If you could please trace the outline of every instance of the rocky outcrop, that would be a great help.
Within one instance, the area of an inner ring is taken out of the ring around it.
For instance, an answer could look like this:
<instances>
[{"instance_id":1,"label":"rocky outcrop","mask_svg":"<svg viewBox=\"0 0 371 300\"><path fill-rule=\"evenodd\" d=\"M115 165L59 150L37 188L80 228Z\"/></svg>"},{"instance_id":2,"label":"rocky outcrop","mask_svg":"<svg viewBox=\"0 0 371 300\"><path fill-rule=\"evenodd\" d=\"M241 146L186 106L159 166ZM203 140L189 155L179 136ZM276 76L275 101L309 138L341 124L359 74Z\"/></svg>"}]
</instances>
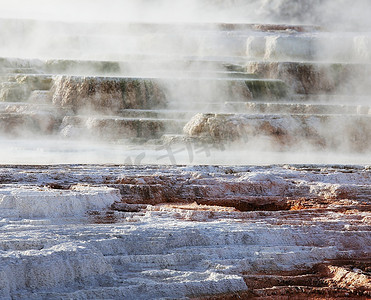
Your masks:
<instances>
[{"instance_id":1,"label":"rocky outcrop","mask_svg":"<svg viewBox=\"0 0 371 300\"><path fill-rule=\"evenodd\" d=\"M0 84L0 102L26 102L31 95L32 92L38 90L49 90L52 84L52 80L51 76L39 75L16 75L14 76L8 76L2 79L2 81Z\"/></svg>"},{"instance_id":2,"label":"rocky outcrop","mask_svg":"<svg viewBox=\"0 0 371 300\"><path fill-rule=\"evenodd\" d=\"M251 62L247 63L246 68L247 72L255 74L260 77L278 79L283 80L295 92L301 94L341 93L346 94L359 94L366 91L368 87L368 80L371 69L366 65L357 64L325 63L297 62L267 62L261 61L259 62Z\"/></svg>"},{"instance_id":3,"label":"rocky outcrop","mask_svg":"<svg viewBox=\"0 0 371 300\"><path fill-rule=\"evenodd\" d=\"M369 115L350 115L346 116L332 115L259 115L237 114L197 114L184 126L184 133L191 137L206 137L213 143L221 143L240 142L245 143L252 142L251 146L259 147L259 143L263 148L267 148L279 150L307 147L322 149L348 151L369 151L371 146L366 140L370 139L371 122ZM339 131L342 135L338 135Z\"/></svg>"},{"instance_id":4,"label":"rocky outcrop","mask_svg":"<svg viewBox=\"0 0 371 300\"><path fill-rule=\"evenodd\" d=\"M166 106L166 98L160 86L154 80L148 79L122 78L86 77L62 76L57 76L54 80L54 85L52 89L53 97L53 104L63 107L70 107L75 111L90 111L104 113L116 113L122 109L134 109L136 108L147 109Z\"/></svg>"},{"instance_id":5,"label":"rocky outcrop","mask_svg":"<svg viewBox=\"0 0 371 300\"><path fill-rule=\"evenodd\" d=\"M330 34L328 32L314 31L310 34L301 33L297 31L288 31L284 32L273 32L265 35L259 34L252 34L247 38L246 45L246 55L250 60L281 61L287 61L291 62L304 61L352 62L359 63L363 61L369 62L370 56L370 37L368 33L356 33L351 35L345 34L340 34L335 32Z\"/></svg>"},{"instance_id":6,"label":"rocky outcrop","mask_svg":"<svg viewBox=\"0 0 371 300\"><path fill-rule=\"evenodd\" d=\"M84 139L117 140L131 138L141 138L150 139L159 138L164 134L170 130L180 130L185 123L176 120L166 119L156 119L152 118L142 119L115 117L104 117L94 116L90 117L86 116L65 116L60 127L60 135L67 139L75 138Z\"/></svg>"},{"instance_id":7,"label":"rocky outcrop","mask_svg":"<svg viewBox=\"0 0 371 300\"><path fill-rule=\"evenodd\" d=\"M115 75L119 75L123 73L121 69L121 65L119 62L103 61L94 61L72 60L46 60L42 68L49 74L74 74L78 75L91 74L98 74L110 76L106 74Z\"/></svg>"},{"instance_id":8,"label":"rocky outcrop","mask_svg":"<svg viewBox=\"0 0 371 300\"><path fill-rule=\"evenodd\" d=\"M43 69L44 63L42 60L34 59L8 58L10 57L1 57L0 60L0 74L8 75L10 73L16 73L23 74L27 73L38 74Z\"/></svg>"},{"instance_id":9,"label":"rocky outcrop","mask_svg":"<svg viewBox=\"0 0 371 300\"><path fill-rule=\"evenodd\" d=\"M25 137L45 135L51 135L57 131L62 120L60 116L56 114L49 112L32 112L30 113L6 113L0 114L0 133L8 137Z\"/></svg>"},{"instance_id":10,"label":"rocky outcrop","mask_svg":"<svg viewBox=\"0 0 371 300\"><path fill-rule=\"evenodd\" d=\"M322 102L314 103L293 103L285 102L287 103L265 102L265 103L254 101L244 103L238 102L230 102L226 103L226 108L232 111L239 111L242 113L257 114L290 114L321 115L325 114L329 115L334 114L346 114L361 115L359 114L371 115L371 107L364 104L342 104L320 103Z\"/></svg>"},{"instance_id":11,"label":"rocky outcrop","mask_svg":"<svg viewBox=\"0 0 371 300\"><path fill-rule=\"evenodd\" d=\"M332 260L322 264L318 264L309 269L291 272L286 272L262 274L247 274L243 277L250 290L231 293L199 297L192 298L199 300L240 299L284 299L295 295L295 299L358 299L367 299L370 294L370 278L368 270L370 266L367 256L365 259ZM349 279L348 285L337 284L342 281L346 281ZM362 266L361 269L355 266Z\"/></svg>"}]
</instances>

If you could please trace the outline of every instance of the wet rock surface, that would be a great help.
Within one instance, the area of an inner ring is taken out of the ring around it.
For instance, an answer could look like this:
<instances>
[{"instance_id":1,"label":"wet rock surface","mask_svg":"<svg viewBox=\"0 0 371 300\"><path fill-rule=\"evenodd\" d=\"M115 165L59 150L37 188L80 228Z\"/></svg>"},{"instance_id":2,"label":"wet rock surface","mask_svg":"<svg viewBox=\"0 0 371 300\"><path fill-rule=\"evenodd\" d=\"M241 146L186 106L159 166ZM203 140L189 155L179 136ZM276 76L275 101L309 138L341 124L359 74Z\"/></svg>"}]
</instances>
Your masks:
<instances>
[{"instance_id":1,"label":"wet rock surface","mask_svg":"<svg viewBox=\"0 0 371 300\"><path fill-rule=\"evenodd\" d=\"M315 116L307 115L283 115L215 114L198 114L191 119L184 127L184 132L191 137L198 136L211 138L211 143L235 142L246 143L250 142L257 143L256 147L258 147L259 140L263 139L262 144L274 145L279 149L285 149L299 147L304 144L308 147L313 147L345 151L370 151L370 144L363 139L369 140L369 134L371 127L370 117L367 115L363 116L359 115L319 115ZM341 132L341 138L335 133Z\"/></svg>"},{"instance_id":2,"label":"wet rock surface","mask_svg":"<svg viewBox=\"0 0 371 300\"><path fill-rule=\"evenodd\" d=\"M60 127L60 134L66 138L75 138L82 137L94 139L98 138L105 140L117 140L127 138L135 138L158 139L165 133L170 131L174 133L181 129L184 124L184 122L173 119L139 118L141 119L131 118L95 116L90 117L86 116L65 116Z\"/></svg>"},{"instance_id":3,"label":"wet rock surface","mask_svg":"<svg viewBox=\"0 0 371 300\"><path fill-rule=\"evenodd\" d=\"M49 90L52 84L52 80L51 76L40 75L30 74L27 75L23 74L18 75L5 77L1 81L0 102L12 102L27 101L33 91L40 90Z\"/></svg>"},{"instance_id":4,"label":"wet rock surface","mask_svg":"<svg viewBox=\"0 0 371 300\"><path fill-rule=\"evenodd\" d=\"M297 297L347 297L363 299L370 296L370 226L371 174L368 167L295 165L258 167L226 166L165 166L57 165L53 166L1 166L0 190L1 236L1 296L5 298L67 298L82 297L118 299L124 297L129 299L170 297L199 299L272 298L276 299L290 295Z\"/></svg>"},{"instance_id":5,"label":"wet rock surface","mask_svg":"<svg viewBox=\"0 0 371 300\"><path fill-rule=\"evenodd\" d=\"M132 109L139 108L143 109L164 107L166 104L166 99L164 94L160 87L153 80L137 79L102 78L92 77L88 78L84 77L72 77L60 76L55 79L53 89L53 104L63 107L70 107L76 111L82 110L107 113L116 113L122 109Z\"/></svg>"},{"instance_id":6,"label":"wet rock surface","mask_svg":"<svg viewBox=\"0 0 371 300\"><path fill-rule=\"evenodd\" d=\"M325 63L301 62L271 62L260 61L256 62L249 62L246 66L246 71L265 78L282 79L291 86L295 93L301 94L336 93L352 94L367 93L367 84L369 80L371 68L369 64L357 64ZM360 86L365 88L360 90Z\"/></svg>"}]
</instances>

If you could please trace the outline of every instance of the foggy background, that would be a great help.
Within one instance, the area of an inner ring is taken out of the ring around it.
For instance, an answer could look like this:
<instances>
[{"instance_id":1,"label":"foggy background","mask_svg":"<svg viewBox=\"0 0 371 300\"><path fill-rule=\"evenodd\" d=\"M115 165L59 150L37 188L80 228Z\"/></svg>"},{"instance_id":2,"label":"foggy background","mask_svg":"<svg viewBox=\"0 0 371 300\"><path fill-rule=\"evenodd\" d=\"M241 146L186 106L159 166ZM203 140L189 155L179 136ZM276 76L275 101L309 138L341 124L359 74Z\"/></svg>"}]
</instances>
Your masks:
<instances>
[{"instance_id":1,"label":"foggy background","mask_svg":"<svg viewBox=\"0 0 371 300\"><path fill-rule=\"evenodd\" d=\"M57 0L53 1L41 0L28 1L24 0L0 0L1 7L0 18L27 18L60 21L68 21L143 22L218 22L241 23L276 23L299 24L316 24L330 26L334 28L354 28L359 29L360 26L370 26L369 14L371 5L368 0L339 0L335 1L325 0L202 0L179 0L175 1L167 0L112 0L108 1L100 0Z\"/></svg>"},{"instance_id":2,"label":"foggy background","mask_svg":"<svg viewBox=\"0 0 371 300\"><path fill-rule=\"evenodd\" d=\"M312 61L370 64L371 26L371 1L363 0L250 0L181 0L177 1L165 0L122 0L102 1L74 0L52 1L0 0L0 57L46 59L118 61L120 68L111 75L122 76L169 78L210 78L223 72L214 62L242 63L253 59L259 47L259 33L244 29L229 31L218 23L245 24L283 24L320 26L314 32L302 33L299 38L304 41L297 51L304 51L307 41L315 43ZM60 144L57 148L49 140L39 147L35 142L27 141L27 146L22 143L2 141L2 161L20 162L43 162L42 156L50 157L50 163L55 161L53 153L64 152L59 161L86 162L106 162L108 156L111 162L133 161L142 157L142 152L125 147L126 155L119 146L108 145L99 141L77 145ZM247 154L230 152L216 152L199 154L193 163L283 163L307 161L314 163L340 161L346 163L369 163L368 154L337 154L338 160L329 152L314 153L313 149L302 147L304 152L295 155L267 151L265 157L261 159L259 151ZM197 111L198 107L193 104L201 99L222 103L229 100L229 90L224 84L204 83L175 84L164 85L174 108L189 101L188 109ZM339 95L350 88L357 93L353 97L342 100L342 104L362 103L369 104L369 74L354 74L355 79L346 86L339 87ZM170 163L157 158L166 155L166 150L147 150L141 162L150 163ZM89 66L66 70L64 74L96 76L106 75ZM290 48L291 38L297 35L288 31L279 33L288 38L283 50ZM185 150L179 154L177 163L189 162L189 153ZM285 59L268 56L266 51L261 57L262 61L280 61ZM262 149L271 147L263 141L255 141ZM239 151L247 145L234 145L234 151ZM272 33L270 38L275 42L278 34ZM8 155L15 149L20 149L16 154ZM249 49L249 37L254 43ZM333 130L332 135L340 134ZM299 54L297 61L302 59ZM238 100L234 94L233 100Z\"/></svg>"},{"instance_id":3,"label":"foggy background","mask_svg":"<svg viewBox=\"0 0 371 300\"><path fill-rule=\"evenodd\" d=\"M178 54L204 55L203 46L208 43L203 39L218 39L218 36L208 36L209 32L192 32L192 36L186 34L192 23L209 23L210 25L221 22L227 23L314 24L335 31L366 31L370 29L371 23L370 13L371 9L371 2L366 0L339 0L335 1L325 0L225 0L221 1L213 0L139 0L135 1L71 0L58 1L36 0L31 1L21 0L0 0L0 17L1 21L0 42L0 56L43 58L67 58L119 60L123 58L123 54L136 54L145 53L152 48L153 54L171 55ZM129 26L128 23L178 23L178 26ZM166 33L166 37L161 35Z\"/></svg>"}]
</instances>

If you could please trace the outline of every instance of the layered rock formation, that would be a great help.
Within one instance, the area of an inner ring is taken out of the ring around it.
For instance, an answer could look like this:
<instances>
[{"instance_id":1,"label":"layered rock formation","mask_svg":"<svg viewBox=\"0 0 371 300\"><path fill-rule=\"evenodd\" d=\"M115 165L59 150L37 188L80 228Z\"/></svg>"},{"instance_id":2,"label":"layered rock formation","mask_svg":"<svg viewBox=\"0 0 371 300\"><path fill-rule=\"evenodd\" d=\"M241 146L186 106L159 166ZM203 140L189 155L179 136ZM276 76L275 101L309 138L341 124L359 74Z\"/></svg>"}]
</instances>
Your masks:
<instances>
[{"instance_id":1,"label":"layered rock formation","mask_svg":"<svg viewBox=\"0 0 371 300\"><path fill-rule=\"evenodd\" d=\"M94 77L89 78L83 77L72 77L60 76L55 79L52 89L52 100L53 104L63 107L70 107L75 111L82 110L115 113L122 109L130 109L141 108L143 109L164 107L166 104L166 98L161 88L153 80L137 79L100 78Z\"/></svg>"},{"instance_id":2,"label":"layered rock formation","mask_svg":"<svg viewBox=\"0 0 371 300\"><path fill-rule=\"evenodd\" d=\"M285 297L290 294L299 297L347 297L363 299L370 296L370 226L371 174L368 167L331 166L203 167L167 167L163 166L131 167L101 165L43 167L2 166L1 171L0 207L1 219L0 292L3 299L46 298L118 298L136 299L169 297L174 298L219 299Z\"/></svg>"},{"instance_id":3,"label":"layered rock formation","mask_svg":"<svg viewBox=\"0 0 371 300\"><path fill-rule=\"evenodd\" d=\"M326 149L330 151L370 151L370 144L371 120L368 115L351 115L347 116L331 115L297 115L293 114L287 115L278 115L266 114L262 115L236 114L198 114L191 119L184 127L184 132L191 137L198 137L206 139L215 144L226 143L237 141L244 143L261 141L265 146L279 150L292 149L304 147L309 148ZM336 134L341 131L341 135Z\"/></svg>"}]
</instances>

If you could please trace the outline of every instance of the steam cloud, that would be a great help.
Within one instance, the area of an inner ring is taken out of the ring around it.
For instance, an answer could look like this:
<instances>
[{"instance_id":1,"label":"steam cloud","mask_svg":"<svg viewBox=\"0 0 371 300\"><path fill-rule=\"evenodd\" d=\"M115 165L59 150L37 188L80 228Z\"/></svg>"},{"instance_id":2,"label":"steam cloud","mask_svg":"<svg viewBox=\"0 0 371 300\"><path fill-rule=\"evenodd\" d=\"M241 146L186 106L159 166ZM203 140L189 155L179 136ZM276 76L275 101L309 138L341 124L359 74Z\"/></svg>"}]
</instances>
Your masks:
<instances>
[{"instance_id":1,"label":"steam cloud","mask_svg":"<svg viewBox=\"0 0 371 300\"><path fill-rule=\"evenodd\" d=\"M232 88L223 81L216 83L220 77L228 77L215 61L235 63L259 59L266 64L284 63L287 58L299 62L310 56L311 62L367 64L371 62L371 22L369 17L371 2L366 0L314 0L310 1L302 0L187 0L173 1L169 0L107 1L70 0L58 1L37 0L33 1L19 0L0 0L0 57L9 57L48 60L80 60L79 64L62 67L61 73L65 75L105 76L158 78L167 80L159 80L164 87L170 108L176 108L181 104L183 108L192 111L209 111L209 108L194 105L200 100L222 104L227 101L238 101L240 97L246 97L238 84ZM345 85L337 86L331 93L353 95L339 102L343 104L360 103L369 105L370 69L360 68L349 72ZM302 33L299 37L288 30L263 37L256 33L242 30L231 33L221 27L219 23L248 24L273 24L314 25L315 32ZM117 61L118 67L107 73L82 61ZM327 85L331 85L332 75L325 69L321 87L325 90ZM278 65L278 75L288 76L292 70L282 71L285 65ZM264 141L256 140L261 148L271 148ZM216 105L210 111L223 112ZM220 162L223 154L212 162ZM86 114L98 113L86 111ZM168 78L174 79L169 83Z\"/></svg>"},{"instance_id":2,"label":"steam cloud","mask_svg":"<svg viewBox=\"0 0 371 300\"><path fill-rule=\"evenodd\" d=\"M213 1L209 0L186 0L174 1L166 0L148 1L144 0L132 1L127 0L122 1L114 0L109 1L97 0L93 1L81 0L50 1L42 0L29 1L23 0L1 0L0 4L2 8L0 15L2 25L0 55L7 56L49 58L78 58L83 59L99 57L99 59L120 59L120 53L142 53L145 48L151 48L153 39L150 35L154 33L171 32L179 37L187 31L187 27L179 28L173 31L171 26L161 28L140 30L126 25L131 22L158 23L216 23L220 22L231 23L271 23L300 24L315 24L338 30L357 30L366 31L371 28L371 23L368 12L371 11L371 2L366 0L340 0L336 1L324 0L254 0L250 1L236 0ZM153 51L157 51L164 55L178 53L182 48L184 53L199 41L192 39L188 41L175 39L164 40L162 50L156 42ZM107 37L123 34L123 39L114 42ZM21 22L13 19L26 19L35 21ZM90 40L91 35L99 36L101 39ZM83 40L77 41L76 35L84 36ZM42 22L46 20L57 22L53 24ZM147 41L146 45L143 40Z\"/></svg>"}]
</instances>

